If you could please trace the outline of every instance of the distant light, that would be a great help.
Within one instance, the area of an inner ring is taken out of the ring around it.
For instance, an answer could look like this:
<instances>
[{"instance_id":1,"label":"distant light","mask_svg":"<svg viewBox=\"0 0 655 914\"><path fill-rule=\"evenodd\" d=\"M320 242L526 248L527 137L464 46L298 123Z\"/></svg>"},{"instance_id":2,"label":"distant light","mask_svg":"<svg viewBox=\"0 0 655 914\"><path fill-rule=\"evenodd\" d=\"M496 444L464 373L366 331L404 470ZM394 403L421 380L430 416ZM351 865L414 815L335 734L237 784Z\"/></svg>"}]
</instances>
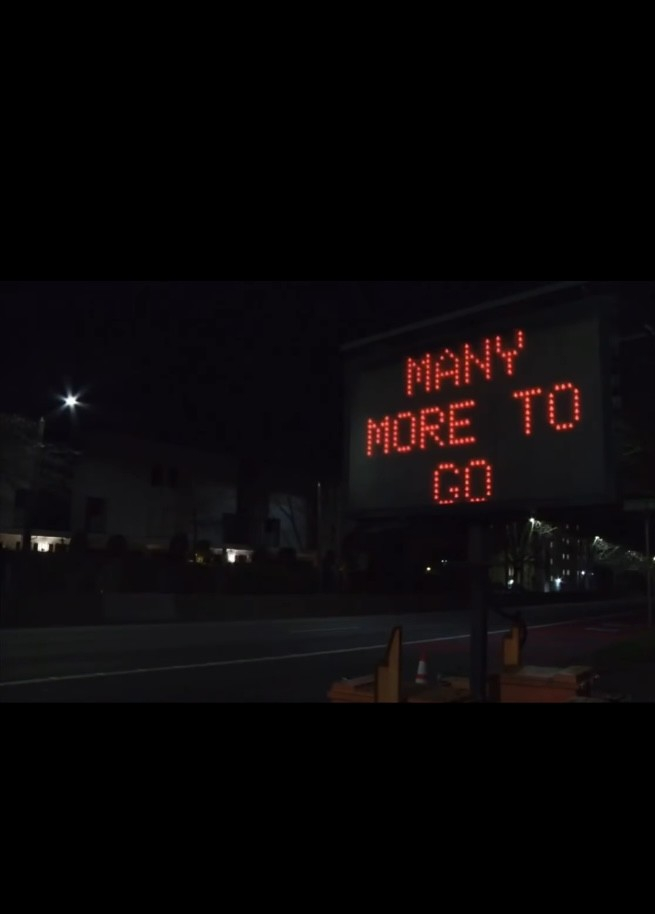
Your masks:
<instances>
[{"instance_id":1,"label":"distant light","mask_svg":"<svg viewBox=\"0 0 655 914\"><path fill-rule=\"evenodd\" d=\"M441 561L441 564L447 564L447 559L446 561L445 559Z\"/></svg>"},{"instance_id":2,"label":"distant light","mask_svg":"<svg viewBox=\"0 0 655 914\"><path fill-rule=\"evenodd\" d=\"M430 566L427 566L426 569L426 573L431 573L432 569Z\"/></svg>"},{"instance_id":3,"label":"distant light","mask_svg":"<svg viewBox=\"0 0 655 914\"><path fill-rule=\"evenodd\" d=\"M559 578L559 577L555 579L555 583L557 587L561 586L562 582L562 578Z\"/></svg>"},{"instance_id":4,"label":"distant light","mask_svg":"<svg viewBox=\"0 0 655 914\"><path fill-rule=\"evenodd\" d=\"M50 552L54 552L57 545L69 545L70 540L65 538L40 535L32 536L31 543L37 547L37 551L45 553Z\"/></svg>"},{"instance_id":5,"label":"distant light","mask_svg":"<svg viewBox=\"0 0 655 914\"><path fill-rule=\"evenodd\" d=\"M508 586L510 587L514 585L514 583L515 583L513 578L512 578L508 580Z\"/></svg>"},{"instance_id":6,"label":"distant light","mask_svg":"<svg viewBox=\"0 0 655 914\"><path fill-rule=\"evenodd\" d=\"M64 399L64 405L68 408L74 408L80 403L77 397L73 395L67 395Z\"/></svg>"},{"instance_id":7,"label":"distant light","mask_svg":"<svg viewBox=\"0 0 655 914\"><path fill-rule=\"evenodd\" d=\"M534 525L536 523L536 519L533 517L532 517L529 519L530 523Z\"/></svg>"},{"instance_id":8,"label":"distant light","mask_svg":"<svg viewBox=\"0 0 655 914\"><path fill-rule=\"evenodd\" d=\"M583 570L580 572L582 576L586 575L586 571L584 570Z\"/></svg>"}]
</instances>

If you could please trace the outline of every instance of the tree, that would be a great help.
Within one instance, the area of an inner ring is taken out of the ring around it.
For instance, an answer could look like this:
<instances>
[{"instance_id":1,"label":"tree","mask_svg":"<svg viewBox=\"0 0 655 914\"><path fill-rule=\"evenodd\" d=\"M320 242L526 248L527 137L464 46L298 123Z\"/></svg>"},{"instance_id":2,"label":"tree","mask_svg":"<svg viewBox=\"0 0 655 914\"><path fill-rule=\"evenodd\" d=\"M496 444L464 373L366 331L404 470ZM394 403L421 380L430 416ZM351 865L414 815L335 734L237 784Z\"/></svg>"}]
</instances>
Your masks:
<instances>
[{"instance_id":1,"label":"tree","mask_svg":"<svg viewBox=\"0 0 655 914\"><path fill-rule=\"evenodd\" d=\"M591 554L596 563L606 565L618 571L636 571L648 574L653 558L639 552L616 544L610 543L597 536L592 543Z\"/></svg>"},{"instance_id":2,"label":"tree","mask_svg":"<svg viewBox=\"0 0 655 914\"><path fill-rule=\"evenodd\" d=\"M65 486L68 482L72 467L72 458L78 454L69 447L45 442L41 439L40 423L17 415L0 414L0 479L13 490L31 487L38 458L40 455L37 484L44 489L55 489Z\"/></svg>"},{"instance_id":3,"label":"tree","mask_svg":"<svg viewBox=\"0 0 655 914\"><path fill-rule=\"evenodd\" d=\"M509 565L513 570L513 579L517 587L523 587L525 583L525 574L526 566L534 563L533 545L532 541L533 533L533 525L529 522L520 524L515 522L507 525L506 530L506 576L509 577Z\"/></svg>"},{"instance_id":4,"label":"tree","mask_svg":"<svg viewBox=\"0 0 655 914\"><path fill-rule=\"evenodd\" d=\"M291 548L298 551L302 551L304 547L303 541L300 530L300 524L302 519L301 514L302 509L297 502L301 501L289 494L278 494L272 498L272 506L278 510L281 514L289 520L293 537L293 543Z\"/></svg>"},{"instance_id":5,"label":"tree","mask_svg":"<svg viewBox=\"0 0 655 914\"><path fill-rule=\"evenodd\" d=\"M38 423L14 415L0 414L0 479L13 490L28 487L31 481L34 465L35 456L38 445Z\"/></svg>"},{"instance_id":6,"label":"tree","mask_svg":"<svg viewBox=\"0 0 655 914\"><path fill-rule=\"evenodd\" d=\"M506 525L505 532L506 584L510 578L509 567L513 568L513 580L518 587L526 587L527 569L533 568L533 578L532 585L540 589L544 586L547 578L547 547L550 539L557 530L557 526L534 519L530 519L524 522L516 522Z\"/></svg>"}]
</instances>

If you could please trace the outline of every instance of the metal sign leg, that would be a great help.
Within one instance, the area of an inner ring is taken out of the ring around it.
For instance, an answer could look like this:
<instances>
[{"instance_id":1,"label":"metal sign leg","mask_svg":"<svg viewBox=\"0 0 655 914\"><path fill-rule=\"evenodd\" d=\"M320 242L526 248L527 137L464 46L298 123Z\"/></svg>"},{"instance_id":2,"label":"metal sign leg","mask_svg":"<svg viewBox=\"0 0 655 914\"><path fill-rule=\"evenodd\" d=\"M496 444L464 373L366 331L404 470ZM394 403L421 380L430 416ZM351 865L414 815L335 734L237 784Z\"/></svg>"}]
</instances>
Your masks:
<instances>
[{"instance_id":1,"label":"metal sign leg","mask_svg":"<svg viewBox=\"0 0 655 914\"><path fill-rule=\"evenodd\" d=\"M475 701L487 701L487 669L488 611L485 592L485 578L486 574L485 557L485 531L481 525L477 524L469 528L468 554L471 576L471 594L470 675L472 691Z\"/></svg>"}]
</instances>

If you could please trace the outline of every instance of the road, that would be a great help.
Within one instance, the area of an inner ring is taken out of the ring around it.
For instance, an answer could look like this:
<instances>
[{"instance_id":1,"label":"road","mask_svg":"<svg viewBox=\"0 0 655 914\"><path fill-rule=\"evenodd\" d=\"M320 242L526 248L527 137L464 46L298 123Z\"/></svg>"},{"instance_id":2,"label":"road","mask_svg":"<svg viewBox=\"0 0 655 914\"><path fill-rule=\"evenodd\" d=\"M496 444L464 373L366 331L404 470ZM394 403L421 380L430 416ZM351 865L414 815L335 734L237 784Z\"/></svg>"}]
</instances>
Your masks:
<instances>
[{"instance_id":1,"label":"road","mask_svg":"<svg viewBox=\"0 0 655 914\"><path fill-rule=\"evenodd\" d=\"M469 615L464 611L403 616L343 617L326 619L144 625L6 630L0 632L0 702L324 702L331 682L371 673L382 656L393 625L403 625L405 678L412 680L421 651L427 651L430 674L467 674ZM643 612L634 604L598 603L523 609L530 631L525 658L526 662L567 665L611 639L623 637L642 621ZM497 666L506 620L492 614L490 620L490 667Z\"/></svg>"}]
</instances>

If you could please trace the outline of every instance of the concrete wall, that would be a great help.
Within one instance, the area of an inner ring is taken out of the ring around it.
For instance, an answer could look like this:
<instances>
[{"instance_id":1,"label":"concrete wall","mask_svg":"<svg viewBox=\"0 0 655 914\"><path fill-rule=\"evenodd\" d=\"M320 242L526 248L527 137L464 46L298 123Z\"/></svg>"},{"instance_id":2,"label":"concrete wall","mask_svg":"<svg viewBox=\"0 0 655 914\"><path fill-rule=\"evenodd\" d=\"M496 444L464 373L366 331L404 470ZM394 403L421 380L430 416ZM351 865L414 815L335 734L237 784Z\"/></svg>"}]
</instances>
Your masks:
<instances>
[{"instance_id":1,"label":"concrete wall","mask_svg":"<svg viewBox=\"0 0 655 914\"><path fill-rule=\"evenodd\" d=\"M173 622L177 620L175 601L175 596L171 594L104 594L102 598L102 611L103 621L108 623L137 622L147 623L152 622Z\"/></svg>"},{"instance_id":2,"label":"concrete wall","mask_svg":"<svg viewBox=\"0 0 655 914\"><path fill-rule=\"evenodd\" d=\"M77 625L186 621L244 621L274 619L315 618L363 615L379 615L428 612L443 609L456 609L459 602L426 596L328 595L201 595L92 593L88 594L58 594L34 595L27 599L12 603L11 613L3 605L0 609L0 624L5 627Z\"/></svg>"},{"instance_id":3,"label":"concrete wall","mask_svg":"<svg viewBox=\"0 0 655 914\"><path fill-rule=\"evenodd\" d=\"M399 595L252 595L100 594L53 594L33 596L7 610L6 601L0 602L0 625L8 629L36 626L83 625L188 621L221 622L286 619L304 619L355 616L414 615L438 611L467 611L466 600L458 596ZM589 594L562 595L526 596L528 606L563 606L575 603L597 602L600 597ZM621 596L621 605L632 601L643 603L643 596Z\"/></svg>"},{"instance_id":4,"label":"concrete wall","mask_svg":"<svg viewBox=\"0 0 655 914\"><path fill-rule=\"evenodd\" d=\"M315 618L363 615L376 615L429 612L444 608L456 608L457 601L427 596L332 594L284 595L201 595L175 595L175 604L177 616L182 619L228 621L266 619Z\"/></svg>"}]
</instances>

